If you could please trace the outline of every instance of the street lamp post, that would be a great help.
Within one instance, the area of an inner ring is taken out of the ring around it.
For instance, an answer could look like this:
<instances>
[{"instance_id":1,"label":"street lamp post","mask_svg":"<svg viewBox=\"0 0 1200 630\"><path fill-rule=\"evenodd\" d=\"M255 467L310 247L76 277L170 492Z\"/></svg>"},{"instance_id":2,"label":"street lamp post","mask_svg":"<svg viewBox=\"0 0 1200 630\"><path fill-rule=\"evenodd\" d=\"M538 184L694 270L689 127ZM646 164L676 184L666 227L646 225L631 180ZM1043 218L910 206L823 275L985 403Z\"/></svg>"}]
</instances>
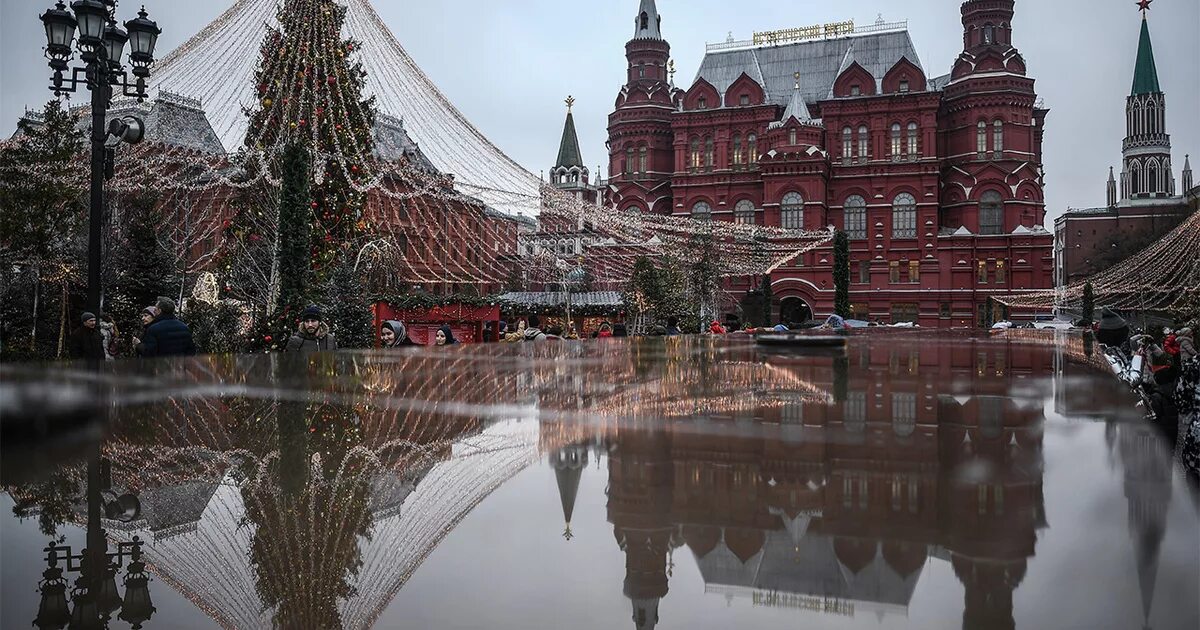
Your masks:
<instances>
[{"instance_id":1,"label":"street lamp post","mask_svg":"<svg viewBox=\"0 0 1200 630\"><path fill-rule=\"evenodd\" d=\"M144 134L144 123L132 115L115 120L106 128L105 119L114 94L114 87L119 87L123 96L144 100L156 43L161 30L148 16L144 8L121 28L115 18L116 0L73 0L70 9L60 0L40 17L46 32L47 43L45 53L53 72L51 90L58 96L76 92L81 86L91 91L91 161L88 258L88 308L99 314L101 305L101 278L102 220L104 208L104 180L112 174L105 168L111 165L112 149L105 145L110 137L132 144L140 142ZM130 46L129 61L133 78L132 82L122 63L122 58L127 42ZM73 42L84 65L71 67Z\"/></svg>"}]
</instances>

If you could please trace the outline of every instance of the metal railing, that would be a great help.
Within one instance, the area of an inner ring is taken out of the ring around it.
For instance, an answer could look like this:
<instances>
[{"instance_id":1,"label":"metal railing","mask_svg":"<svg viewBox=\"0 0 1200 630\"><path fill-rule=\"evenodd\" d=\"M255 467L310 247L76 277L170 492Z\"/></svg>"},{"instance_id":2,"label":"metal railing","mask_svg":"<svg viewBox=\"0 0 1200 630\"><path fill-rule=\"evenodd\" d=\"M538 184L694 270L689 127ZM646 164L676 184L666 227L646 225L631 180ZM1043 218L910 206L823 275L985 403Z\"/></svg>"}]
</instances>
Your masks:
<instances>
[{"instance_id":1,"label":"metal railing","mask_svg":"<svg viewBox=\"0 0 1200 630\"><path fill-rule=\"evenodd\" d=\"M760 48L792 44L808 41L820 41L886 32L907 30L908 20L892 22L877 22L870 25L860 26L856 24L852 32L839 32L834 34L811 37L801 39L797 38L781 39L777 41L763 42L756 43L753 39L728 41L718 43L706 44L706 52L715 52L751 48Z\"/></svg>"}]
</instances>

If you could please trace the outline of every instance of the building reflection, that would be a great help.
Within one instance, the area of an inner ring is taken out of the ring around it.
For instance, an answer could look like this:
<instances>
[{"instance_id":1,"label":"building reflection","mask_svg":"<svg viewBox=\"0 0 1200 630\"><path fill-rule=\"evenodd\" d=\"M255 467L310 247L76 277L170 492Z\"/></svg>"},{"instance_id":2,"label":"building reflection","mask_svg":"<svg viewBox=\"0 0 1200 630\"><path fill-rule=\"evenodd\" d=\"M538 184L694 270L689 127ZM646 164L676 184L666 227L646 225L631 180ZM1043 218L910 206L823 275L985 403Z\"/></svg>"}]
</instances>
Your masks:
<instances>
[{"instance_id":1,"label":"building reflection","mask_svg":"<svg viewBox=\"0 0 1200 630\"><path fill-rule=\"evenodd\" d=\"M627 563L623 591L631 602L634 626L640 630L656 627L659 603L669 592L669 558L684 547L695 557L708 592L752 600L754 605L800 608L835 615L904 613L929 558L948 561L965 589L963 628L1013 628L1012 597L1034 552L1037 531L1045 526L1042 490L1043 393L1024 386L1025 377L1050 370L1050 354L1009 344L967 344L963 347L938 346L855 349L846 360L777 357L771 364L831 391L845 385L845 397L832 403L805 401L676 420L670 430L618 429L608 434L609 474L608 518ZM721 429L740 425L753 429L736 432Z\"/></svg>"}]
</instances>

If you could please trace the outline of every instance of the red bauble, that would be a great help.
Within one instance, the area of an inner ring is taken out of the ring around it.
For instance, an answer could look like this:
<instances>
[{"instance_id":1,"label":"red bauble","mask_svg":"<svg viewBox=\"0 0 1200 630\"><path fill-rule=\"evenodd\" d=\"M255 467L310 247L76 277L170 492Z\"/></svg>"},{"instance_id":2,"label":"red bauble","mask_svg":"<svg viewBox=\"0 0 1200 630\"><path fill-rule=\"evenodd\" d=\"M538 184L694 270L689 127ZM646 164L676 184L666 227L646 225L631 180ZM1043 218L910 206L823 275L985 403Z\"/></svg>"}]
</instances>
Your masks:
<instances>
[{"instance_id":1,"label":"red bauble","mask_svg":"<svg viewBox=\"0 0 1200 630\"><path fill-rule=\"evenodd\" d=\"M337 81L335 76L329 76L326 82L330 85L334 85Z\"/></svg>"},{"instance_id":2,"label":"red bauble","mask_svg":"<svg viewBox=\"0 0 1200 630\"><path fill-rule=\"evenodd\" d=\"M319 206L319 204L315 201L311 203L311 207L316 210Z\"/></svg>"},{"instance_id":3,"label":"red bauble","mask_svg":"<svg viewBox=\"0 0 1200 630\"><path fill-rule=\"evenodd\" d=\"M272 342L274 338L270 335L266 335L265 337L264 335L264 341L268 343Z\"/></svg>"}]
</instances>

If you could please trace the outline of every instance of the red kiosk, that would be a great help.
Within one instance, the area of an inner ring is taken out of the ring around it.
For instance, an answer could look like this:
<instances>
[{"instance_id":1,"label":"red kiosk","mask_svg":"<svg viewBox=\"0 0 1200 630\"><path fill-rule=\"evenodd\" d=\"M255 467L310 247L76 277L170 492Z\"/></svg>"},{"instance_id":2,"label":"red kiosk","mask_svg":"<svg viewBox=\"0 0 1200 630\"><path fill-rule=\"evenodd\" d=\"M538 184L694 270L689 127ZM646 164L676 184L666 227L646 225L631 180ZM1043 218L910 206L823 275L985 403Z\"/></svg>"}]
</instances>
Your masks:
<instances>
[{"instance_id":1,"label":"red kiosk","mask_svg":"<svg viewBox=\"0 0 1200 630\"><path fill-rule=\"evenodd\" d=\"M449 326L458 340L463 344L493 341L484 339L486 329L497 330L500 319L500 305L480 306L460 304L451 304L421 308L396 308L386 302L378 302L373 307L375 323L376 346L379 346L378 333L384 321L397 320L403 322L407 328L409 338L420 345L433 345L436 332L441 326Z\"/></svg>"}]
</instances>

